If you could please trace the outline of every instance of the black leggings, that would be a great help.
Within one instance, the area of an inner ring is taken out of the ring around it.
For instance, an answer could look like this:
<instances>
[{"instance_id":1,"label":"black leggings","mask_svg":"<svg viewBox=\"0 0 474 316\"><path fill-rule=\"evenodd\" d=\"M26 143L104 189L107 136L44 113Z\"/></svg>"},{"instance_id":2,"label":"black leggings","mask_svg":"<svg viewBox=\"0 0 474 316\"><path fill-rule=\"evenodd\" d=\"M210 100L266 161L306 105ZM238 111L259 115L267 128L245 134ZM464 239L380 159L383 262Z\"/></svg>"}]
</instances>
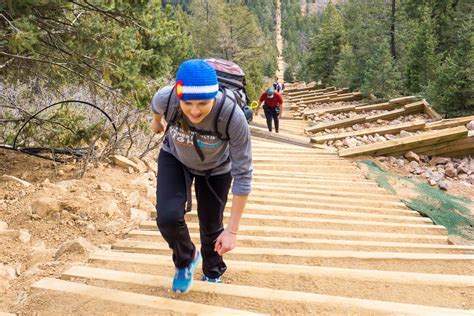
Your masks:
<instances>
[{"instance_id":1,"label":"black leggings","mask_svg":"<svg viewBox=\"0 0 474 316\"><path fill-rule=\"evenodd\" d=\"M264 105L263 107L268 129L271 133L272 129L272 119L274 120L275 124L275 131L277 131L278 133L279 127L279 115L277 112L276 108L272 108L267 106L268 105Z\"/></svg>"},{"instance_id":2,"label":"black leggings","mask_svg":"<svg viewBox=\"0 0 474 316\"><path fill-rule=\"evenodd\" d=\"M187 198L187 192L184 166L171 154L161 149L158 160L157 193L157 202L156 206L157 214L157 225L163 237L173 251L173 260L176 267L183 268L192 262L195 250L195 246L191 240L184 217ZM218 278L227 270L223 258L214 251L214 245L217 238L223 230L223 213L232 179L230 173L209 177L209 183L224 204L220 203L209 187L204 176L190 174L195 181L195 190L197 202L197 209L200 229L201 249L203 260L203 271L206 276L212 278Z\"/></svg>"}]
</instances>

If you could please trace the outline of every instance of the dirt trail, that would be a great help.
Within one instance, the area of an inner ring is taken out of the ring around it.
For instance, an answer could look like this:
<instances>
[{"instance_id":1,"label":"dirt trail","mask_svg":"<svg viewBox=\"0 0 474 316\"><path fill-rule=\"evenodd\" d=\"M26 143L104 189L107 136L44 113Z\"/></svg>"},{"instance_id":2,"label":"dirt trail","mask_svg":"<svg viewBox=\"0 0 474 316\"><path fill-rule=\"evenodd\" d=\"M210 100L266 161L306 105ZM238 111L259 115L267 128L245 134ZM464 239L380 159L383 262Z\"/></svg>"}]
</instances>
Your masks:
<instances>
[{"instance_id":1,"label":"dirt trail","mask_svg":"<svg viewBox=\"0 0 474 316\"><path fill-rule=\"evenodd\" d=\"M278 68L276 73L276 77L280 80L278 81L283 81L284 75L285 66L283 55L283 40L282 33L281 12L281 1L277 0L276 15L276 38L278 54L278 63L277 61Z\"/></svg>"}]
</instances>

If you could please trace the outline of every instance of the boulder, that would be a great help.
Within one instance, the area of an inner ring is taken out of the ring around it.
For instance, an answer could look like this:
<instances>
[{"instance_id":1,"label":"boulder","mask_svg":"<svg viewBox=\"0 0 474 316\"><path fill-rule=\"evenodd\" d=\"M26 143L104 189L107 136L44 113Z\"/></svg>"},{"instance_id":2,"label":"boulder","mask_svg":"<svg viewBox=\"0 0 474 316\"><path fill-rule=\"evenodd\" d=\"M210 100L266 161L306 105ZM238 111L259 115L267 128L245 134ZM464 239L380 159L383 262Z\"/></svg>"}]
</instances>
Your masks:
<instances>
[{"instance_id":1,"label":"boulder","mask_svg":"<svg viewBox=\"0 0 474 316\"><path fill-rule=\"evenodd\" d=\"M438 157L433 157L429 162L431 166L435 166L441 164L443 165L448 163L452 160L450 158Z\"/></svg>"},{"instance_id":2,"label":"boulder","mask_svg":"<svg viewBox=\"0 0 474 316\"><path fill-rule=\"evenodd\" d=\"M69 254L73 254L88 255L95 250L95 247L88 241L82 237L77 238L77 239L63 243L56 252L54 256L54 260L58 260L65 255Z\"/></svg>"},{"instance_id":3,"label":"boulder","mask_svg":"<svg viewBox=\"0 0 474 316\"><path fill-rule=\"evenodd\" d=\"M336 148L340 148L341 147L345 144L342 143L344 142L340 140L336 140L334 143L334 145Z\"/></svg>"},{"instance_id":4,"label":"boulder","mask_svg":"<svg viewBox=\"0 0 474 316\"><path fill-rule=\"evenodd\" d=\"M356 140L353 138L346 138L345 140L344 138L343 145L348 147L350 148L358 146L357 145L357 140Z\"/></svg>"},{"instance_id":5,"label":"boulder","mask_svg":"<svg viewBox=\"0 0 474 316\"><path fill-rule=\"evenodd\" d=\"M148 200L146 199L142 199L139 204L138 207L140 209L148 212L149 213L154 212L156 209L154 204Z\"/></svg>"},{"instance_id":6,"label":"boulder","mask_svg":"<svg viewBox=\"0 0 474 316\"><path fill-rule=\"evenodd\" d=\"M114 217L117 213L120 213L120 208L117 201L113 199L107 199L109 200L104 200L99 206L99 212L100 212L110 218L110 217Z\"/></svg>"},{"instance_id":7,"label":"boulder","mask_svg":"<svg viewBox=\"0 0 474 316\"><path fill-rule=\"evenodd\" d=\"M150 215L148 211L143 210L135 208L131 208L130 211L130 215L131 219L134 223L138 224L147 220L150 218Z\"/></svg>"},{"instance_id":8,"label":"boulder","mask_svg":"<svg viewBox=\"0 0 474 316\"><path fill-rule=\"evenodd\" d=\"M401 168L405 165L405 163L404 159L397 159L396 162L395 162L398 167Z\"/></svg>"},{"instance_id":9,"label":"boulder","mask_svg":"<svg viewBox=\"0 0 474 316\"><path fill-rule=\"evenodd\" d=\"M407 137L412 135L411 133L404 130L401 130L399 134L400 137Z\"/></svg>"},{"instance_id":10,"label":"boulder","mask_svg":"<svg viewBox=\"0 0 474 316\"><path fill-rule=\"evenodd\" d=\"M131 206L132 207L137 207L139 204L141 199L140 194L138 191L132 191L127 197L127 205Z\"/></svg>"},{"instance_id":11,"label":"boulder","mask_svg":"<svg viewBox=\"0 0 474 316\"><path fill-rule=\"evenodd\" d=\"M470 121L470 122L466 124L466 128L469 130L474 130L474 120Z\"/></svg>"},{"instance_id":12,"label":"boulder","mask_svg":"<svg viewBox=\"0 0 474 316\"><path fill-rule=\"evenodd\" d=\"M452 178L456 177L458 173L456 167L455 169L453 165L450 165L446 167L445 171L445 175Z\"/></svg>"},{"instance_id":13,"label":"boulder","mask_svg":"<svg viewBox=\"0 0 474 316\"><path fill-rule=\"evenodd\" d=\"M14 176L8 175L2 175L2 179L13 181L20 184L24 187L30 187L32 184L24 180L18 178Z\"/></svg>"},{"instance_id":14,"label":"boulder","mask_svg":"<svg viewBox=\"0 0 474 316\"><path fill-rule=\"evenodd\" d=\"M20 229L19 233L19 237L20 242L25 243L25 244L30 242L31 240L31 235L28 230L24 229Z\"/></svg>"},{"instance_id":15,"label":"boulder","mask_svg":"<svg viewBox=\"0 0 474 316\"><path fill-rule=\"evenodd\" d=\"M448 183L442 180L437 182L438 186L441 190L446 191L448 190Z\"/></svg>"},{"instance_id":16,"label":"boulder","mask_svg":"<svg viewBox=\"0 0 474 316\"><path fill-rule=\"evenodd\" d=\"M415 161L411 161L409 164L410 168L410 171L413 172L417 169L419 168L419 163Z\"/></svg>"},{"instance_id":17,"label":"boulder","mask_svg":"<svg viewBox=\"0 0 474 316\"><path fill-rule=\"evenodd\" d=\"M148 169L146 165L140 158L136 157L132 157L131 160L132 161L136 164L140 173L144 173L147 172L147 168Z\"/></svg>"},{"instance_id":18,"label":"boulder","mask_svg":"<svg viewBox=\"0 0 474 316\"><path fill-rule=\"evenodd\" d=\"M102 182L98 184L97 188L102 191L109 192L113 192L113 186L106 182Z\"/></svg>"},{"instance_id":19,"label":"boulder","mask_svg":"<svg viewBox=\"0 0 474 316\"><path fill-rule=\"evenodd\" d=\"M460 173L468 174L468 175L472 173L472 170L471 170L469 165L463 162L463 163L460 164L457 168L457 172Z\"/></svg>"},{"instance_id":20,"label":"boulder","mask_svg":"<svg viewBox=\"0 0 474 316\"><path fill-rule=\"evenodd\" d=\"M131 168L136 171L140 173L140 169L136 163L125 157L120 155L113 155L111 158L114 164L120 167L127 169Z\"/></svg>"},{"instance_id":21,"label":"boulder","mask_svg":"<svg viewBox=\"0 0 474 316\"><path fill-rule=\"evenodd\" d=\"M61 211L60 210L60 205L55 199L47 197L42 197L36 199L32 201L30 205L32 213L44 218L53 213Z\"/></svg>"},{"instance_id":22,"label":"boulder","mask_svg":"<svg viewBox=\"0 0 474 316\"><path fill-rule=\"evenodd\" d=\"M421 161L418 155L415 153L411 151L409 151L405 153L404 157L409 161L411 162L416 161L417 163L421 163Z\"/></svg>"}]
</instances>

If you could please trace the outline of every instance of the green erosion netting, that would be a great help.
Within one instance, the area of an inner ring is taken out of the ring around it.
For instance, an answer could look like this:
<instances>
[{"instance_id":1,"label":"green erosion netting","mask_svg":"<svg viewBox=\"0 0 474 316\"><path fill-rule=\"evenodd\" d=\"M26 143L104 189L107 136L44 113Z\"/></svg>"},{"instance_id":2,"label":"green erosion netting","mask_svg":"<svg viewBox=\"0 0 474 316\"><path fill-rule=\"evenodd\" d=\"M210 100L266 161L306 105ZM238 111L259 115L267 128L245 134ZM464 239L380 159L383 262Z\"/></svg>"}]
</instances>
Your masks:
<instances>
[{"instance_id":1,"label":"green erosion netting","mask_svg":"<svg viewBox=\"0 0 474 316\"><path fill-rule=\"evenodd\" d=\"M382 187L392 193L398 195L407 206L416 211L432 219L434 223L445 226L450 234L457 235L469 240L474 240L474 218L469 208L473 206L472 200L465 198L460 198L443 192L424 183L409 178L384 171L371 160L364 160L357 163L368 168L369 177L374 180ZM401 191L408 186L413 187L409 195Z\"/></svg>"}]
</instances>

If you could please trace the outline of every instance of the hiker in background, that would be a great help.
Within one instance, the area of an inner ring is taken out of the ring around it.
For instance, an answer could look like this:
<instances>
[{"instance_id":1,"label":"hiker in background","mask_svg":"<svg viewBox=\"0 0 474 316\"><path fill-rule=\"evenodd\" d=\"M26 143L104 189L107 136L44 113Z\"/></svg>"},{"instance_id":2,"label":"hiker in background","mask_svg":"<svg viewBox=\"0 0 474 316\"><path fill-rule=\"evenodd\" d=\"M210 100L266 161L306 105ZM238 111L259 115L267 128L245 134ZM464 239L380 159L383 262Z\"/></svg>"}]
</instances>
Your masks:
<instances>
[{"instance_id":1,"label":"hiker in background","mask_svg":"<svg viewBox=\"0 0 474 316\"><path fill-rule=\"evenodd\" d=\"M274 121L275 127L275 132L278 133L279 131L279 120L282 116L283 111L282 110L283 103L283 99L281 95L272 88L268 88L260 97L256 112L258 113L261 104L264 103L263 107L268 129L272 133L272 121Z\"/></svg>"},{"instance_id":2,"label":"hiker in background","mask_svg":"<svg viewBox=\"0 0 474 316\"><path fill-rule=\"evenodd\" d=\"M175 85L161 88L152 99L153 119L152 128L155 133L160 133L165 130L162 119L168 123L165 139L158 158L157 195L157 225L163 237L173 251L173 259L176 269L171 289L177 293L187 293L192 287L194 271L203 257L203 281L222 283L221 276L227 270L222 255L237 246L236 239L240 221L251 188L252 170L252 161L250 131L243 111L236 110L235 99L226 96L226 90L219 90L216 72L206 61L199 59L184 61L177 72ZM194 179L201 244L200 252L192 241L184 218L186 211L190 211L191 186ZM230 219L226 228L223 227L223 213L233 178L232 190L233 196ZM227 139L223 139L216 134L216 128L228 126Z\"/></svg>"},{"instance_id":3,"label":"hiker in background","mask_svg":"<svg viewBox=\"0 0 474 316\"><path fill-rule=\"evenodd\" d=\"M286 86L285 82L283 82L281 86L281 92L283 92Z\"/></svg>"},{"instance_id":4,"label":"hiker in background","mask_svg":"<svg viewBox=\"0 0 474 316\"><path fill-rule=\"evenodd\" d=\"M273 84L273 86L274 90L278 92L279 93L281 88L278 82L278 78L276 78Z\"/></svg>"}]
</instances>

